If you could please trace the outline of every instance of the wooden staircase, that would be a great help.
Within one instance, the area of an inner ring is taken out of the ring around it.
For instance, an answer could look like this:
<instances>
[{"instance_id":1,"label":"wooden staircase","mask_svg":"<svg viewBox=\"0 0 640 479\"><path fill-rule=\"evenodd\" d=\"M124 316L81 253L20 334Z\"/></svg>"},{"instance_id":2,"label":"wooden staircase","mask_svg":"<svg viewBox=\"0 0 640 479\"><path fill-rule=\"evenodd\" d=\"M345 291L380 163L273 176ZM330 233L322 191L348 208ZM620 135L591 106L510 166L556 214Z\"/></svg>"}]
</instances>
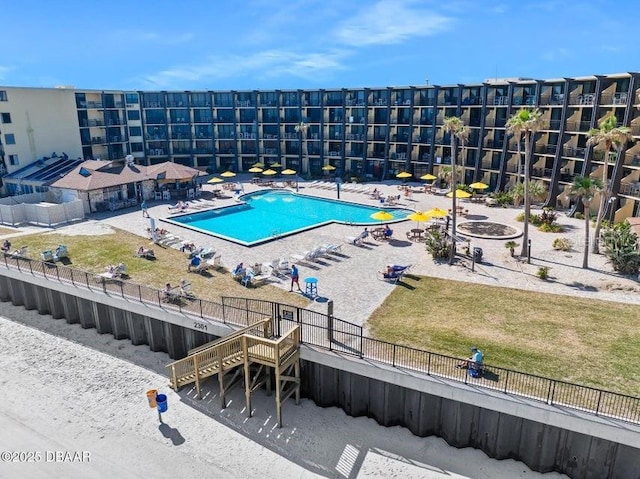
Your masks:
<instances>
[{"instance_id":1,"label":"wooden staircase","mask_svg":"<svg viewBox=\"0 0 640 479\"><path fill-rule=\"evenodd\" d=\"M168 365L170 372L170 385L176 392L183 386L195 383L198 398L201 398L201 380L217 375L219 380L221 405L226 408L225 394L244 377L246 402L249 418L251 415L251 392L266 384L268 395L271 391L272 369L277 387L276 392L277 417L279 426L282 427L281 412L282 402L295 393L297 405L300 398L300 372L299 359L300 329L297 325L279 338L272 339L272 323L270 318L266 318L252 325L234 332L228 335L189 351L186 357Z\"/></svg>"}]
</instances>

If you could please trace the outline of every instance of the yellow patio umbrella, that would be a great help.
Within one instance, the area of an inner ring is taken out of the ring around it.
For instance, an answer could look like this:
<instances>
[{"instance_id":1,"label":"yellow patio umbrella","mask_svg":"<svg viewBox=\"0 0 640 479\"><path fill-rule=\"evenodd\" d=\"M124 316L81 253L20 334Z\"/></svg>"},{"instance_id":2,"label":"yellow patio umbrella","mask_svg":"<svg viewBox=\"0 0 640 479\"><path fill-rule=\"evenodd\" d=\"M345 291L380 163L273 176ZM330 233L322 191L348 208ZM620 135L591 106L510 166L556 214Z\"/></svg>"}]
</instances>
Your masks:
<instances>
[{"instance_id":1,"label":"yellow patio umbrella","mask_svg":"<svg viewBox=\"0 0 640 479\"><path fill-rule=\"evenodd\" d=\"M272 168L278 168L282 166L280 163L277 162L272 164L269 166Z\"/></svg>"},{"instance_id":2,"label":"yellow patio umbrella","mask_svg":"<svg viewBox=\"0 0 640 479\"><path fill-rule=\"evenodd\" d=\"M430 218L429 216L422 212L417 211L407 216L407 219L409 219L418 223L418 227L420 227L420 222L425 222L429 220Z\"/></svg>"},{"instance_id":3,"label":"yellow patio umbrella","mask_svg":"<svg viewBox=\"0 0 640 479\"><path fill-rule=\"evenodd\" d=\"M259 173L263 172L263 169L259 167L254 166L248 170L251 173Z\"/></svg>"},{"instance_id":4,"label":"yellow patio umbrella","mask_svg":"<svg viewBox=\"0 0 640 479\"><path fill-rule=\"evenodd\" d=\"M230 177L235 177L236 175L237 174L231 171L226 171L220 174L221 177L229 178Z\"/></svg>"},{"instance_id":5,"label":"yellow patio umbrella","mask_svg":"<svg viewBox=\"0 0 640 479\"><path fill-rule=\"evenodd\" d=\"M396 175L397 179L398 178L404 179L409 178L413 176L411 173L405 172L401 172Z\"/></svg>"},{"instance_id":6,"label":"yellow patio umbrella","mask_svg":"<svg viewBox=\"0 0 640 479\"><path fill-rule=\"evenodd\" d=\"M481 190L489 188L489 185L486 184L481 182L471 183L470 187L474 189L481 189Z\"/></svg>"},{"instance_id":7,"label":"yellow patio umbrella","mask_svg":"<svg viewBox=\"0 0 640 479\"><path fill-rule=\"evenodd\" d=\"M468 198L469 198L473 195L464 190L458 189L456 192L456 198L463 198L461 199ZM452 198L453 196L453 192L450 192L446 194L447 197Z\"/></svg>"},{"instance_id":8,"label":"yellow patio umbrella","mask_svg":"<svg viewBox=\"0 0 640 479\"><path fill-rule=\"evenodd\" d=\"M389 221L395 218L394 217L394 216L386 211L382 210L375 213L370 216L373 219L379 221Z\"/></svg>"},{"instance_id":9,"label":"yellow patio umbrella","mask_svg":"<svg viewBox=\"0 0 640 479\"><path fill-rule=\"evenodd\" d=\"M290 169L286 169L281 172L284 175L295 175L297 173L296 170Z\"/></svg>"},{"instance_id":10,"label":"yellow patio umbrella","mask_svg":"<svg viewBox=\"0 0 640 479\"><path fill-rule=\"evenodd\" d=\"M268 169L262 172L263 175L271 176L277 174L277 171L270 169Z\"/></svg>"},{"instance_id":11,"label":"yellow patio umbrella","mask_svg":"<svg viewBox=\"0 0 640 479\"><path fill-rule=\"evenodd\" d=\"M263 168L264 168L265 165L263 163L259 162L252 164L252 167Z\"/></svg>"},{"instance_id":12,"label":"yellow patio umbrella","mask_svg":"<svg viewBox=\"0 0 640 479\"><path fill-rule=\"evenodd\" d=\"M433 180L437 179L437 176L430 174L426 174L422 176L421 175L420 179L425 180Z\"/></svg>"},{"instance_id":13,"label":"yellow patio umbrella","mask_svg":"<svg viewBox=\"0 0 640 479\"><path fill-rule=\"evenodd\" d=\"M322 170L327 171L332 171L336 169L336 167L332 165L329 164L322 167Z\"/></svg>"},{"instance_id":14,"label":"yellow patio umbrella","mask_svg":"<svg viewBox=\"0 0 640 479\"><path fill-rule=\"evenodd\" d=\"M223 182L226 181L221 178L217 177L213 177L206 182L212 184L217 183Z\"/></svg>"},{"instance_id":15,"label":"yellow patio umbrella","mask_svg":"<svg viewBox=\"0 0 640 479\"><path fill-rule=\"evenodd\" d=\"M423 212L423 214L428 216L431 217L435 217L437 218L442 217L446 217L448 214L448 212L442 209L438 208L433 208L433 209Z\"/></svg>"},{"instance_id":16,"label":"yellow patio umbrella","mask_svg":"<svg viewBox=\"0 0 640 479\"><path fill-rule=\"evenodd\" d=\"M426 214L418 211L411 214L407 216L407 219L418 222L424 222L429 220L430 218L431 217Z\"/></svg>"}]
</instances>

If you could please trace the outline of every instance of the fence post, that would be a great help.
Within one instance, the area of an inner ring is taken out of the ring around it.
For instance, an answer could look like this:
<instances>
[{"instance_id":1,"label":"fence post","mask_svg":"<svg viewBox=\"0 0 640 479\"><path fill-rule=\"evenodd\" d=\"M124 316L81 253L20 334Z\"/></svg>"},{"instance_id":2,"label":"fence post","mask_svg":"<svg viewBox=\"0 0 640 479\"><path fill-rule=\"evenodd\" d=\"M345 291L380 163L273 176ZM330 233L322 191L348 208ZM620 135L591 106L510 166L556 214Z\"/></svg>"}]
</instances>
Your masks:
<instances>
[{"instance_id":1,"label":"fence post","mask_svg":"<svg viewBox=\"0 0 640 479\"><path fill-rule=\"evenodd\" d=\"M509 374L510 370L506 370L505 380L504 385L504 389L503 391L506 395L507 393L508 386Z\"/></svg>"},{"instance_id":2,"label":"fence post","mask_svg":"<svg viewBox=\"0 0 640 479\"><path fill-rule=\"evenodd\" d=\"M602 395L603 391L601 390L599 390L598 399L596 408L595 413L597 415L599 414L599 410L601 402Z\"/></svg>"},{"instance_id":3,"label":"fence post","mask_svg":"<svg viewBox=\"0 0 640 479\"><path fill-rule=\"evenodd\" d=\"M432 355L431 352L428 352L427 373L427 375L430 375L431 369L431 359Z\"/></svg>"},{"instance_id":4,"label":"fence post","mask_svg":"<svg viewBox=\"0 0 640 479\"><path fill-rule=\"evenodd\" d=\"M59 269L57 265L54 265L55 267L57 278L60 283L60 280Z\"/></svg>"},{"instance_id":5,"label":"fence post","mask_svg":"<svg viewBox=\"0 0 640 479\"><path fill-rule=\"evenodd\" d=\"M333 300L329 300L327 303L327 331L329 344L331 351L331 347L333 340L333 313L334 307Z\"/></svg>"},{"instance_id":6,"label":"fence post","mask_svg":"<svg viewBox=\"0 0 640 479\"><path fill-rule=\"evenodd\" d=\"M363 348L364 350L363 343L363 329L360 325L360 356L361 360L364 356L364 353Z\"/></svg>"},{"instance_id":7,"label":"fence post","mask_svg":"<svg viewBox=\"0 0 640 479\"><path fill-rule=\"evenodd\" d=\"M392 352L392 366L395 367L396 361L396 345L394 342Z\"/></svg>"},{"instance_id":8,"label":"fence post","mask_svg":"<svg viewBox=\"0 0 640 479\"><path fill-rule=\"evenodd\" d=\"M142 289L141 285L138 285L139 299L141 303L143 303L142 296Z\"/></svg>"},{"instance_id":9,"label":"fence post","mask_svg":"<svg viewBox=\"0 0 640 479\"><path fill-rule=\"evenodd\" d=\"M199 303L200 315L201 318L204 318L203 313L202 303L202 299L198 299Z\"/></svg>"},{"instance_id":10,"label":"fence post","mask_svg":"<svg viewBox=\"0 0 640 479\"><path fill-rule=\"evenodd\" d=\"M30 261L29 261L29 266L30 272L33 276L32 262Z\"/></svg>"},{"instance_id":11,"label":"fence post","mask_svg":"<svg viewBox=\"0 0 640 479\"><path fill-rule=\"evenodd\" d=\"M548 394L547 403L551 405L553 404L553 398L555 391L555 381L551 380L550 379L550 384Z\"/></svg>"}]
</instances>

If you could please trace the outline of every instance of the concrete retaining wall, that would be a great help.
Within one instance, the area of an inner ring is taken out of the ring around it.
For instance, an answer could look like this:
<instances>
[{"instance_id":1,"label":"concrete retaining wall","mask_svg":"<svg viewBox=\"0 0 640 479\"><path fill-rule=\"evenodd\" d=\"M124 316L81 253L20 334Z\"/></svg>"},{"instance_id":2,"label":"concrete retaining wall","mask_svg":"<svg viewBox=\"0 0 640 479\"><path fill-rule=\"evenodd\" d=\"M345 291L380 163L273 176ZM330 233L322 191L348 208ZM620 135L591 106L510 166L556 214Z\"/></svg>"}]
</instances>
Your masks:
<instances>
[{"instance_id":1,"label":"concrete retaining wall","mask_svg":"<svg viewBox=\"0 0 640 479\"><path fill-rule=\"evenodd\" d=\"M452 384L436 378L429 378L321 350L304 347L301 352L302 362L303 395L323 407L341 407L348 415L371 417L383 426L404 426L418 436L438 435L455 447L474 447L497 459L511 458L522 461L532 469L541 472L558 471L576 478L603 478L640 479L640 428L570 411L562 411L555 407L476 389L464 384ZM121 298L104 295L37 277L25 276L15 271L6 271L7 276L0 276L0 300L77 324L84 328L94 328L101 334L111 334L117 339L129 339L134 344L147 344L152 351L161 351L176 359L185 356L188 350L232 331L227 325L191 317Z\"/></svg>"}]
</instances>

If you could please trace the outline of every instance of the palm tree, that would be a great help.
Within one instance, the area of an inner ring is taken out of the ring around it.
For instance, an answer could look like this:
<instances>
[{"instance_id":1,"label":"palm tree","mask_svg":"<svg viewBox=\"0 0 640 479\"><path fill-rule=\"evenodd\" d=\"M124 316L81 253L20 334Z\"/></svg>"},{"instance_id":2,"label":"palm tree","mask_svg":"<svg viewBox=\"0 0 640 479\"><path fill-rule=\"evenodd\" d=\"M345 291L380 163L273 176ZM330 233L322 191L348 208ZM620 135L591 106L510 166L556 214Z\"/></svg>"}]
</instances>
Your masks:
<instances>
[{"instance_id":1,"label":"palm tree","mask_svg":"<svg viewBox=\"0 0 640 479\"><path fill-rule=\"evenodd\" d=\"M301 153L303 158L302 160L304 163L304 158L307 158L306 164L308 165L308 149L306 140L306 136L308 128L308 125L304 121L300 121L295 127L295 132L300 133L301 137ZM300 169L302 170L302 165L300 165Z\"/></svg>"},{"instance_id":2,"label":"palm tree","mask_svg":"<svg viewBox=\"0 0 640 479\"><path fill-rule=\"evenodd\" d=\"M453 264L455 253L455 244L456 222L457 217L456 200L457 181L456 177L458 168L457 163L457 147L458 143L464 145L468 139L469 135L469 129L462 121L459 117L452 116L444 118L443 127L444 131L450 133L451 151L450 187L452 194L452 237L449 264Z\"/></svg>"},{"instance_id":3,"label":"palm tree","mask_svg":"<svg viewBox=\"0 0 640 479\"><path fill-rule=\"evenodd\" d=\"M531 199L529 183L530 179L531 149L530 144L532 137L538 131L544 127L544 121L542 118L542 114L537 108L532 110L522 109L507 121L507 131L515 136L518 142L518 150L519 158L521 158L520 145L520 139L524 136L525 144L524 185L524 207L525 209L521 257L526 257L528 253L528 234L529 220L531 205Z\"/></svg>"},{"instance_id":4,"label":"palm tree","mask_svg":"<svg viewBox=\"0 0 640 479\"><path fill-rule=\"evenodd\" d=\"M599 179L588 177L576 176L571 187L571 195L581 200L584 208L585 226L584 251L583 262L583 268L588 269L589 240L589 226L590 222L589 205L596 192L603 190L603 182Z\"/></svg>"},{"instance_id":5,"label":"palm tree","mask_svg":"<svg viewBox=\"0 0 640 479\"><path fill-rule=\"evenodd\" d=\"M610 113L598 124L599 128L589 129L587 144L592 145L604 144L604 162L602 174L602 182L604 190L601 194L599 207L596 219L596 223L594 232L593 253L599 254L599 236L605 208L608 201L611 196L611 186L608 180L608 168L611 151L614 145L619 152L623 144L632 139L629 128L625 127L617 127L617 120L614 114Z\"/></svg>"}]
</instances>

